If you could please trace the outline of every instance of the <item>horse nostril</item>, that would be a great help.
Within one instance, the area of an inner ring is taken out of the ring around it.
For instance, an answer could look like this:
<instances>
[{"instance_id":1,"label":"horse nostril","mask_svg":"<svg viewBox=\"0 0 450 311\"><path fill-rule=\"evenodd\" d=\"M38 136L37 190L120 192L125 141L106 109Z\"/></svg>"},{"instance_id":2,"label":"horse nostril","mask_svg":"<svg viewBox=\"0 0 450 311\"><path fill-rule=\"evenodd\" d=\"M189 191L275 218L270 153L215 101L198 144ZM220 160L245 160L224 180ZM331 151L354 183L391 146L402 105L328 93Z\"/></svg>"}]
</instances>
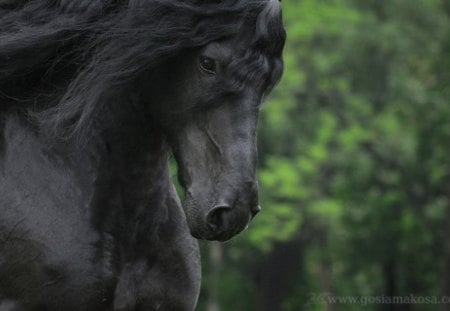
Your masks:
<instances>
[{"instance_id":1,"label":"horse nostril","mask_svg":"<svg viewBox=\"0 0 450 311\"><path fill-rule=\"evenodd\" d=\"M230 211L231 207L227 205L223 205L215 207L207 214L207 216L206 220L209 226L215 230L216 230L224 226L225 221L225 217L224 215Z\"/></svg>"},{"instance_id":2,"label":"horse nostril","mask_svg":"<svg viewBox=\"0 0 450 311\"><path fill-rule=\"evenodd\" d=\"M254 218L261 210L261 206L259 205L256 206L251 209L252 218Z\"/></svg>"}]
</instances>

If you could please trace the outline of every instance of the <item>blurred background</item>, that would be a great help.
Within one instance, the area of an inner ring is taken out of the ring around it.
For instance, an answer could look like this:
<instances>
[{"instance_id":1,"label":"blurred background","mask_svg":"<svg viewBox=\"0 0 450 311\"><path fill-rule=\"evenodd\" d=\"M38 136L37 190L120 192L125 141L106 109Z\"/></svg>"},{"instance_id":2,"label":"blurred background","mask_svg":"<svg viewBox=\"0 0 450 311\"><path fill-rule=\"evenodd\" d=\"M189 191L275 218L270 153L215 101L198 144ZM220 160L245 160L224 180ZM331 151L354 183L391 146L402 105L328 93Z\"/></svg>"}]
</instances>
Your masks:
<instances>
[{"instance_id":1,"label":"blurred background","mask_svg":"<svg viewBox=\"0 0 450 311\"><path fill-rule=\"evenodd\" d=\"M288 39L285 54L285 73L283 79L262 110L259 135L261 213L255 218L248 230L227 243L202 243L203 265L203 287L198 307L199 311L402 310L450 310L450 305L411 303L396 304L382 303L328 303L319 297L327 296L450 296L450 143L450 0L285 0L283 4Z\"/></svg>"}]
</instances>

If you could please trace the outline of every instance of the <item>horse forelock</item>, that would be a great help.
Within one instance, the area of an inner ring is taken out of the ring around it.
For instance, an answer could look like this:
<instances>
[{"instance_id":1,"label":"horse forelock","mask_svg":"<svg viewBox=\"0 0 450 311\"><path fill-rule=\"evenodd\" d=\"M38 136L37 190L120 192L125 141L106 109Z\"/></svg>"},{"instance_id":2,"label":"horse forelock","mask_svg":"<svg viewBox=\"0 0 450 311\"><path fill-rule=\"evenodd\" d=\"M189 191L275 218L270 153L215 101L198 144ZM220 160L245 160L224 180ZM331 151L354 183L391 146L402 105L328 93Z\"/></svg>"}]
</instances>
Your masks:
<instances>
[{"instance_id":1,"label":"horse forelock","mask_svg":"<svg viewBox=\"0 0 450 311\"><path fill-rule=\"evenodd\" d=\"M285 38L284 30L281 24L279 0L232 0L214 1L192 0L161 0L97 1L65 0L53 1L31 0L25 1L8 1L18 5L12 8L0 8L0 87L22 78L26 73L42 67L47 71L56 66L63 68L70 65L75 68L72 74L64 75L63 81L52 81L50 75L48 85L58 85L53 91L54 104L34 114L41 125L55 137L64 138L89 136L96 124L95 120L109 101L116 97L118 91L146 70L156 67L169 57L173 57L184 50L201 46L224 37L235 36L240 32L245 19L250 16L254 17L253 42L254 49L265 55L280 56ZM34 99L37 94L25 89L23 93L32 95Z\"/></svg>"}]
</instances>

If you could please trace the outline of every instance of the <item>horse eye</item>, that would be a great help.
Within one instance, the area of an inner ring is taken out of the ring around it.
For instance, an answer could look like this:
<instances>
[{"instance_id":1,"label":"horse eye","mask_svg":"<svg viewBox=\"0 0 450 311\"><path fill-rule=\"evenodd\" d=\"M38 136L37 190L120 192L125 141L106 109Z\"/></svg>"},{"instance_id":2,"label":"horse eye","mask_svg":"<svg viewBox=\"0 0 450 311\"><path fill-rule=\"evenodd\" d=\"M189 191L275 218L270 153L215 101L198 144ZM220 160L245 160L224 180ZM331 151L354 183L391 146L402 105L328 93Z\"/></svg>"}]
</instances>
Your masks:
<instances>
[{"instance_id":1,"label":"horse eye","mask_svg":"<svg viewBox=\"0 0 450 311\"><path fill-rule=\"evenodd\" d=\"M211 74L215 74L216 72L216 63L214 59L205 56L201 56L199 60L199 64L201 69L206 72Z\"/></svg>"}]
</instances>

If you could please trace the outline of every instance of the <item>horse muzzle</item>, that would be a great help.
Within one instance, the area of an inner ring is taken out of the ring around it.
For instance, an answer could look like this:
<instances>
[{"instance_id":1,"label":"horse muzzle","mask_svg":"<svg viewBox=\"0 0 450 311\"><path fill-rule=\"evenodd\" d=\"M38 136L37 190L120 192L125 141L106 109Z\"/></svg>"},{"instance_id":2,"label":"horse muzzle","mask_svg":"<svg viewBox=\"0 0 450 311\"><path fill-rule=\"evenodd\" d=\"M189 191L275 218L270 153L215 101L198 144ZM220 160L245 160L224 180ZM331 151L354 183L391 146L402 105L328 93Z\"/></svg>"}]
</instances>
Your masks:
<instances>
[{"instance_id":1,"label":"horse muzzle","mask_svg":"<svg viewBox=\"0 0 450 311\"><path fill-rule=\"evenodd\" d=\"M235 202L223 200L218 201L218 203L214 204L209 208L204 208L205 205L198 202L193 195L188 192L184 206L188 223L191 233L195 238L209 240L227 241L248 227L250 222L256 214L260 211L260 207L257 203L257 194L251 194L250 200L235 200Z\"/></svg>"}]
</instances>

